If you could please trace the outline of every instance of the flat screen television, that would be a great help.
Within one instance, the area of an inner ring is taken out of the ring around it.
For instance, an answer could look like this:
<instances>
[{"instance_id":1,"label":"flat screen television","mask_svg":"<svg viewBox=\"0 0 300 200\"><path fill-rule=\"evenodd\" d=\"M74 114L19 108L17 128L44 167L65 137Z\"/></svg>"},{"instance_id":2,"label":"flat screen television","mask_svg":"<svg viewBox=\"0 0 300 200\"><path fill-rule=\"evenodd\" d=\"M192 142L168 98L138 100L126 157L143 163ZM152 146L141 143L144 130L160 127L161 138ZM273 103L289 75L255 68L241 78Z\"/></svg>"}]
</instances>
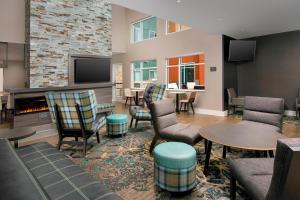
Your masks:
<instances>
[{"instance_id":1,"label":"flat screen television","mask_svg":"<svg viewBox=\"0 0 300 200\"><path fill-rule=\"evenodd\" d=\"M78 84L87 83L93 83L110 82L110 68L111 62L110 58L80 58L74 60L75 76L74 75L75 79L74 82Z\"/></svg>"},{"instance_id":2,"label":"flat screen television","mask_svg":"<svg viewBox=\"0 0 300 200\"><path fill-rule=\"evenodd\" d=\"M256 41L242 40L230 40L229 49L229 56L228 61L233 62L242 62L253 61L255 57L256 43Z\"/></svg>"}]
</instances>

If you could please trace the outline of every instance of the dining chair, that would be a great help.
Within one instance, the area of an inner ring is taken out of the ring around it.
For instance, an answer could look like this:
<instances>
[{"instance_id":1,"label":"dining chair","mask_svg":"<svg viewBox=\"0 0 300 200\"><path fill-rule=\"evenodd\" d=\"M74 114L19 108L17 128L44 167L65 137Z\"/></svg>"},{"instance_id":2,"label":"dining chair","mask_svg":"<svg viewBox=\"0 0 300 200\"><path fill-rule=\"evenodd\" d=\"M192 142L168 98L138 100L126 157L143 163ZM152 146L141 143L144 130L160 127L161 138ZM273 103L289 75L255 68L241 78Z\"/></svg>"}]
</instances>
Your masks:
<instances>
[{"instance_id":1,"label":"dining chair","mask_svg":"<svg viewBox=\"0 0 300 200\"><path fill-rule=\"evenodd\" d=\"M130 89L131 88L125 88L124 91L124 95L126 99L125 104L125 108L127 104L128 99L130 102L130 107L132 105L132 101L135 101L135 97L132 93Z\"/></svg>"},{"instance_id":2,"label":"dining chair","mask_svg":"<svg viewBox=\"0 0 300 200\"><path fill-rule=\"evenodd\" d=\"M228 114L230 114L230 110L232 110L232 114L234 114L236 108L243 108L244 106L244 97L238 96L236 93L234 88L229 88L227 89L228 101Z\"/></svg>"},{"instance_id":3,"label":"dining chair","mask_svg":"<svg viewBox=\"0 0 300 200\"><path fill-rule=\"evenodd\" d=\"M180 110L181 112L183 105L184 107L187 111L189 110L189 106L191 106L193 113L194 114L195 114L193 104L196 98L197 93L198 92L195 91L191 92L188 99L180 100Z\"/></svg>"}]
</instances>

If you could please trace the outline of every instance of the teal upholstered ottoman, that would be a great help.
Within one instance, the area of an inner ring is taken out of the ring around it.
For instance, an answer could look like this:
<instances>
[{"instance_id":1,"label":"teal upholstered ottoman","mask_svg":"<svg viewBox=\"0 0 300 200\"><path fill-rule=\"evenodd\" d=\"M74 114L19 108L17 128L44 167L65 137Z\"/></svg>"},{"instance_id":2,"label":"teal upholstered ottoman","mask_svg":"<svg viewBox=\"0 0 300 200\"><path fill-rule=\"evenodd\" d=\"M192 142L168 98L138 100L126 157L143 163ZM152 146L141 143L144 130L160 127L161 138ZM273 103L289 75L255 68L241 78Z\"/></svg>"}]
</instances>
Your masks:
<instances>
[{"instance_id":1,"label":"teal upholstered ottoman","mask_svg":"<svg viewBox=\"0 0 300 200\"><path fill-rule=\"evenodd\" d=\"M196 184L196 153L195 149L191 146L187 144L179 142L166 142L156 146L153 152L154 158L154 176L156 185L163 189L173 192L182 192L190 190L194 188Z\"/></svg>"},{"instance_id":2,"label":"teal upholstered ottoman","mask_svg":"<svg viewBox=\"0 0 300 200\"><path fill-rule=\"evenodd\" d=\"M106 119L107 127L107 134L110 135L119 135L126 134L128 131L128 116L125 114L111 114L113 115L109 115Z\"/></svg>"}]
</instances>

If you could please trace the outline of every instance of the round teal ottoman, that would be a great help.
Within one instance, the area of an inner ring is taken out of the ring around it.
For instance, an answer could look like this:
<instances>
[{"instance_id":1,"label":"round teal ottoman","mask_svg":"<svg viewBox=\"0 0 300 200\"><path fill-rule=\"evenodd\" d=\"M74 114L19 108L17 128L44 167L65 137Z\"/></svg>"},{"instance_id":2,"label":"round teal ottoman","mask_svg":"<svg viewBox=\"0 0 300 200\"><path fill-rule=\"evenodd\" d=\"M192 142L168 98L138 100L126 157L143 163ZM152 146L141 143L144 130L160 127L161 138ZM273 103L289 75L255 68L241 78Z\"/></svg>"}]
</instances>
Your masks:
<instances>
[{"instance_id":1,"label":"round teal ottoman","mask_svg":"<svg viewBox=\"0 0 300 200\"><path fill-rule=\"evenodd\" d=\"M128 131L128 116L125 114L111 114L113 115L109 115L106 119L107 129L107 133L109 136L116 135L122 135L127 133Z\"/></svg>"},{"instance_id":2,"label":"round teal ottoman","mask_svg":"<svg viewBox=\"0 0 300 200\"><path fill-rule=\"evenodd\" d=\"M156 146L153 152L154 158L154 174L155 182L159 187L168 191L175 192L184 192L190 190L194 188L196 184L196 153L195 149L191 146L187 144L179 142L166 142Z\"/></svg>"}]
</instances>

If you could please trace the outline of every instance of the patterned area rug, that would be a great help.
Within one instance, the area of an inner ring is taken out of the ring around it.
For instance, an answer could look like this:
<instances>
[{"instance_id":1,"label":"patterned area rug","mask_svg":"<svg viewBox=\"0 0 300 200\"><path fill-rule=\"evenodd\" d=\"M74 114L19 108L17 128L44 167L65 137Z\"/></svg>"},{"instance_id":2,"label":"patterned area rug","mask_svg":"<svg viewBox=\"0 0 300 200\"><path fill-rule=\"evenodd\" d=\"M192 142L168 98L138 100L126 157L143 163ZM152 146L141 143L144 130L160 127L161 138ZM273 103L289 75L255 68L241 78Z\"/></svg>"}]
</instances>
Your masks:
<instances>
[{"instance_id":1,"label":"patterned area rug","mask_svg":"<svg viewBox=\"0 0 300 200\"><path fill-rule=\"evenodd\" d=\"M104 181L111 189L116 192L125 199L144 199L142 200L151 199L167 200L170 199L194 199L225 200L229 199L229 172L226 160L222 159L222 146L214 144L213 145L209 174L206 178L203 174L203 169L205 158L203 141L195 147L198 153L197 178L197 185L195 189L190 192L181 194L174 194L162 190L155 186L153 179L153 159L149 154L149 147L154 134L151 128L146 124L139 124L147 127L143 128L131 129L125 137L111 138L104 135L99 145L94 138L92 142L94 146L89 151L86 158L82 158L81 152L68 148L64 148L65 153L70 155L75 162L87 170L97 178ZM228 155L229 158L244 157L255 157L254 152L243 152L236 150L232 150ZM237 199L247 199L245 194L239 186Z\"/></svg>"}]
</instances>

